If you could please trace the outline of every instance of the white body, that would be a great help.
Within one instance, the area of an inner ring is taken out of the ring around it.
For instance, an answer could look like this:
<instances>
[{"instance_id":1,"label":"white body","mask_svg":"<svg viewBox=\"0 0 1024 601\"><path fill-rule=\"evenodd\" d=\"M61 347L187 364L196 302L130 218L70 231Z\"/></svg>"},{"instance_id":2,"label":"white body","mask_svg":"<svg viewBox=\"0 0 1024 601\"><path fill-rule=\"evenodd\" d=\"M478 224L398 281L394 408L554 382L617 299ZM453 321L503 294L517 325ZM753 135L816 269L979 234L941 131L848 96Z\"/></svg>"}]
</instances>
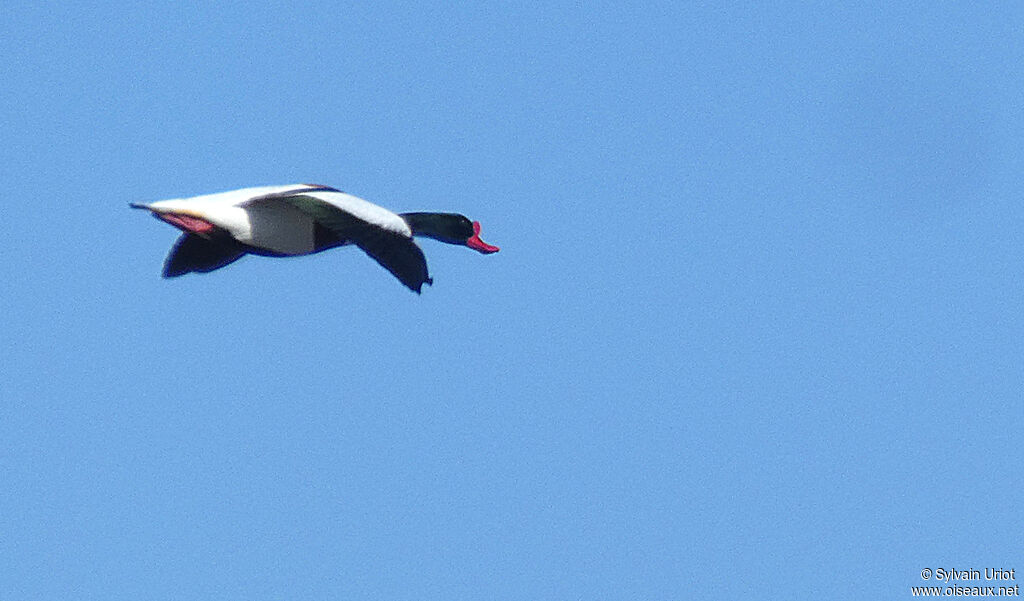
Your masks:
<instances>
[{"instance_id":1,"label":"white body","mask_svg":"<svg viewBox=\"0 0 1024 601\"><path fill-rule=\"evenodd\" d=\"M180 199L162 200L146 206L155 213L169 212L190 215L222 228L241 243L285 255L301 255L315 251L314 236L315 222L311 217L288 203L266 196L294 191L299 194L316 198L356 218L376 226L412 238L412 231L400 216L384 208L357 197L337 191L316 190L318 186L298 184L287 186L256 187ZM315 190L306 193L304 189Z\"/></svg>"}]
</instances>

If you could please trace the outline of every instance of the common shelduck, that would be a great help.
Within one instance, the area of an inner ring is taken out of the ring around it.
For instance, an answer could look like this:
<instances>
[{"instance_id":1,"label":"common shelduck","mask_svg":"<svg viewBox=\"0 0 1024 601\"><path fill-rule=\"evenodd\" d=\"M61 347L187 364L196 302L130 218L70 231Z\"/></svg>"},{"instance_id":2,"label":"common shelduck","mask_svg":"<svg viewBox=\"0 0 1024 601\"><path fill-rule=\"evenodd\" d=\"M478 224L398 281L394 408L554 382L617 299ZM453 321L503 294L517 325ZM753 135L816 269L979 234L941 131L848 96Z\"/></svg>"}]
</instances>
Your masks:
<instances>
[{"instance_id":1,"label":"common shelduck","mask_svg":"<svg viewBox=\"0 0 1024 601\"><path fill-rule=\"evenodd\" d=\"M248 254L278 257L305 255L349 244L355 244L412 290L420 294L423 283L432 284L423 253L413 240L413 236L426 236L446 243L466 246L485 254L498 252L499 248L483 242L479 236L480 224L459 214L419 212L398 214L359 198L323 185L299 184L285 186L257 187L188 198L165 200L146 204L132 203L130 207L150 210L155 217L184 231L165 260L163 276L169 278L192 272L206 273L221 268Z\"/></svg>"}]
</instances>

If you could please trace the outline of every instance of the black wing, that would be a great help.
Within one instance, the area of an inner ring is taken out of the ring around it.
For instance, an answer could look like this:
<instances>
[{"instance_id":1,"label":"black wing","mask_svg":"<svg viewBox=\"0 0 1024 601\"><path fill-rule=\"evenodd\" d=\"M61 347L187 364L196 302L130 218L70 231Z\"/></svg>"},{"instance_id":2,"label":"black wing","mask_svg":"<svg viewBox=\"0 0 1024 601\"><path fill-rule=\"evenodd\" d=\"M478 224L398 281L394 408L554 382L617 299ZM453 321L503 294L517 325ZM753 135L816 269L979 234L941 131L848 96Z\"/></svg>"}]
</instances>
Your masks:
<instances>
[{"instance_id":1,"label":"black wing","mask_svg":"<svg viewBox=\"0 0 1024 601\"><path fill-rule=\"evenodd\" d=\"M168 278L176 277L192 272L206 273L223 267L237 260L246 254L246 250L238 244L224 240L211 240L195 234L183 234L178 239L165 260L163 272L163 277Z\"/></svg>"},{"instance_id":2,"label":"black wing","mask_svg":"<svg viewBox=\"0 0 1024 601\"><path fill-rule=\"evenodd\" d=\"M424 283L432 284L423 252L412 239L393 232L374 227L368 226L351 237L355 244L412 290L419 294Z\"/></svg>"}]
</instances>

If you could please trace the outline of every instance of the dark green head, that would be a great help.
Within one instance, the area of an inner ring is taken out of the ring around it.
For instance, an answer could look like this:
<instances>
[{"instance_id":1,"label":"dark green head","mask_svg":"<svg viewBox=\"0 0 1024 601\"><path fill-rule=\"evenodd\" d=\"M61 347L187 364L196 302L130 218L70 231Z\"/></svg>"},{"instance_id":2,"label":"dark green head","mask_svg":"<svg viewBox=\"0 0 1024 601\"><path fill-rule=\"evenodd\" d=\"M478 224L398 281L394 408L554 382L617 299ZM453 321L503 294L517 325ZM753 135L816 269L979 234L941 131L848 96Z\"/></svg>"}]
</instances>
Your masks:
<instances>
[{"instance_id":1,"label":"dark green head","mask_svg":"<svg viewBox=\"0 0 1024 601\"><path fill-rule=\"evenodd\" d=\"M498 252L500 248L486 243L479 238L480 226L479 222L473 222L461 214L417 212L413 213L403 213L401 216L409 226L415 236L426 236L450 244L467 246L482 253L487 254Z\"/></svg>"}]
</instances>

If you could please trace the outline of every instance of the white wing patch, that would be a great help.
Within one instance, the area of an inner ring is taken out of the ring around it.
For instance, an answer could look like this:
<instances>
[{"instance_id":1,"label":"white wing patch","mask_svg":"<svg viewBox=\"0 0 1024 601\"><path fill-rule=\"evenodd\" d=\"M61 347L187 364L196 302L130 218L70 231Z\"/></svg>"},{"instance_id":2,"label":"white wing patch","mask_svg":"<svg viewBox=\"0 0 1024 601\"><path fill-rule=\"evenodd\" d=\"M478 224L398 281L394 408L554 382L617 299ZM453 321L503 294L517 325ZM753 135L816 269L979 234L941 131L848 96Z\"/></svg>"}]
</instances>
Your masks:
<instances>
[{"instance_id":1,"label":"white wing patch","mask_svg":"<svg viewBox=\"0 0 1024 601\"><path fill-rule=\"evenodd\" d=\"M309 185L298 184L294 185L253 187L177 199L170 201L157 201L161 203L173 202L178 203L186 203L182 206L190 206L202 209L203 208L218 206L236 206L257 197L293 190L299 190Z\"/></svg>"},{"instance_id":2,"label":"white wing patch","mask_svg":"<svg viewBox=\"0 0 1024 601\"><path fill-rule=\"evenodd\" d=\"M249 222L248 240L240 240L254 246L285 255L300 255L312 252L315 248L314 233L314 223L310 217L289 204L278 202L255 203L244 208Z\"/></svg>"},{"instance_id":3,"label":"white wing patch","mask_svg":"<svg viewBox=\"0 0 1024 601\"><path fill-rule=\"evenodd\" d=\"M403 219L396 213L357 197L341 192L315 191L317 192L302 193L302 195L315 198L333 206L347 213L360 220L394 233L410 238L412 237L412 231Z\"/></svg>"}]
</instances>

